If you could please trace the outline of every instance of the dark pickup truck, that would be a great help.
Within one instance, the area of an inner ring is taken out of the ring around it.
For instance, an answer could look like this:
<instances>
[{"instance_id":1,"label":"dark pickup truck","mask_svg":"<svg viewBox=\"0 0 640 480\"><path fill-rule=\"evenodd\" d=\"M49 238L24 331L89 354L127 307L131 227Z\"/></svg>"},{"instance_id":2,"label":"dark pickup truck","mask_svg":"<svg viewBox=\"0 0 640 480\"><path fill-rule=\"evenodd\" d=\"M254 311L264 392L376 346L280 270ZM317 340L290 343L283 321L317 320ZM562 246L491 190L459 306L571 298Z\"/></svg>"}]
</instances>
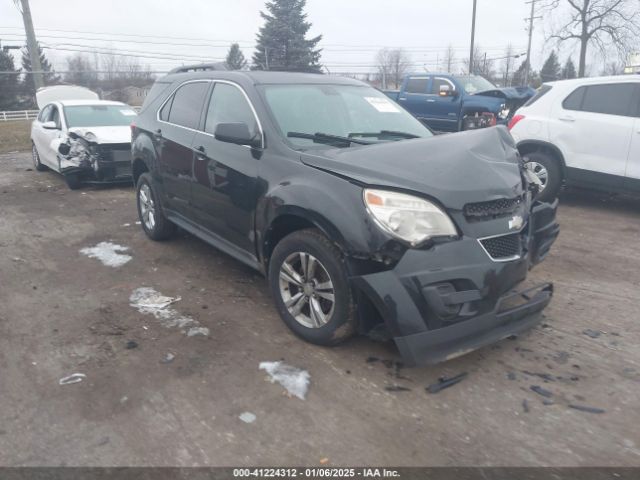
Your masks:
<instances>
[{"instance_id":1,"label":"dark pickup truck","mask_svg":"<svg viewBox=\"0 0 640 480\"><path fill-rule=\"evenodd\" d=\"M448 132L474 129L507 123L516 110L535 94L535 90L529 87L515 87L499 88L481 76L471 75L427 74L413 74L405 76L400 90L385 90L385 94L397 102L433 130Z\"/></svg>"}]
</instances>

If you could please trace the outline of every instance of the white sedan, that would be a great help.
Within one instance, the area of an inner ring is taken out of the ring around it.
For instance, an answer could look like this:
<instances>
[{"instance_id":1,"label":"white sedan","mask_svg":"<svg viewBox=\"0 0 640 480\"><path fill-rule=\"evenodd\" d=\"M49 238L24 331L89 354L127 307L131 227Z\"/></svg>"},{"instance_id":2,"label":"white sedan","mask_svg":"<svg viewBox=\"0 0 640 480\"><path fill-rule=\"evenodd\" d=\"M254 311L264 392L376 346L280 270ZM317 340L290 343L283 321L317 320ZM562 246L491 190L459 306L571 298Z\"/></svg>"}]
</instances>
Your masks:
<instances>
[{"instance_id":1,"label":"white sedan","mask_svg":"<svg viewBox=\"0 0 640 480\"><path fill-rule=\"evenodd\" d=\"M131 182L131 170L130 153L131 133L130 126L137 113L131 107L121 102L105 101L99 100L97 94L81 87L69 86L57 86L40 89L37 93L38 106L42 107L37 118L32 124L31 133L33 159L36 170L41 171L50 169L63 175L70 189L76 189L84 183L108 183Z\"/></svg>"}]
</instances>

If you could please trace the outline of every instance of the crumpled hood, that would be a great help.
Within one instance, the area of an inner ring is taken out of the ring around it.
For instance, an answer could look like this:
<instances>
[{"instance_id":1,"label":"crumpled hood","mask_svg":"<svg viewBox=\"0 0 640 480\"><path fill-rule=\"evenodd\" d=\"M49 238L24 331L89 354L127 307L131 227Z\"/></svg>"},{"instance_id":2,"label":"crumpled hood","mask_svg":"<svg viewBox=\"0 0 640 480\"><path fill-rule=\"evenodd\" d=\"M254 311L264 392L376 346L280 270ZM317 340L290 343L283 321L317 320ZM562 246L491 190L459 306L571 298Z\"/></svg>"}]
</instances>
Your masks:
<instances>
[{"instance_id":1,"label":"crumpled hood","mask_svg":"<svg viewBox=\"0 0 640 480\"><path fill-rule=\"evenodd\" d=\"M505 87L503 88L498 88L485 91L477 92L473 95L496 97L497 98L503 98L507 100L518 100L525 101L534 96L536 92L533 88L529 87Z\"/></svg>"},{"instance_id":2,"label":"crumpled hood","mask_svg":"<svg viewBox=\"0 0 640 480\"><path fill-rule=\"evenodd\" d=\"M494 127L427 138L383 143L371 146L329 149L318 154L303 153L301 160L307 165L354 180L364 185L388 187L418 192L431 196L448 208L460 210L468 203L487 201L499 198L512 198L523 193L518 154L513 139L504 126Z\"/></svg>"},{"instance_id":3,"label":"crumpled hood","mask_svg":"<svg viewBox=\"0 0 640 480\"><path fill-rule=\"evenodd\" d=\"M90 141L100 144L112 144L131 143L131 130L129 126L125 125L126 126L113 126L91 127L80 127L70 128L69 130L88 140L89 140L86 136L88 133L92 133L96 137Z\"/></svg>"}]
</instances>

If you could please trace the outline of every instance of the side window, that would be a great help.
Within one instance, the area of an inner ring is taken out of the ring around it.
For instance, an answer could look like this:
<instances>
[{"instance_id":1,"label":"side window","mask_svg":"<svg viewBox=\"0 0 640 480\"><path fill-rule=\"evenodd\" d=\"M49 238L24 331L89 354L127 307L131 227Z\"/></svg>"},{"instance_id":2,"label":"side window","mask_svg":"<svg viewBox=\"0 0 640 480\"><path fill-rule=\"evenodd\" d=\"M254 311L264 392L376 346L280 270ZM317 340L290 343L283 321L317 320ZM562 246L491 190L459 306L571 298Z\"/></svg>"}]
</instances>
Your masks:
<instances>
[{"instance_id":1,"label":"side window","mask_svg":"<svg viewBox=\"0 0 640 480\"><path fill-rule=\"evenodd\" d=\"M453 86L450 82L445 79L441 78L434 78L432 82L432 85L430 93L432 94L439 95L440 90L440 86L448 86L451 92L455 91Z\"/></svg>"},{"instance_id":2,"label":"side window","mask_svg":"<svg viewBox=\"0 0 640 480\"><path fill-rule=\"evenodd\" d=\"M427 94L427 87L429 79L428 77L416 77L408 79L405 91L408 93Z\"/></svg>"},{"instance_id":3,"label":"side window","mask_svg":"<svg viewBox=\"0 0 640 480\"><path fill-rule=\"evenodd\" d=\"M52 110L52 111L50 115L49 120L55 122L57 128L60 129L61 127L60 113L58 108L54 106L53 105Z\"/></svg>"},{"instance_id":4,"label":"side window","mask_svg":"<svg viewBox=\"0 0 640 480\"><path fill-rule=\"evenodd\" d=\"M586 87L580 87L572 92L562 103L563 108L569 110L581 110L585 91L586 91Z\"/></svg>"},{"instance_id":5,"label":"side window","mask_svg":"<svg viewBox=\"0 0 640 480\"><path fill-rule=\"evenodd\" d=\"M50 115L52 107L52 105L46 105L41 111L37 119L41 122L46 122L48 119Z\"/></svg>"},{"instance_id":6,"label":"side window","mask_svg":"<svg viewBox=\"0 0 640 480\"><path fill-rule=\"evenodd\" d=\"M164 121L168 121L169 119L169 115L174 97L175 96L171 96L161 109L159 115L160 120Z\"/></svg>"},{"instance_id":7,"label":"side window","mask_svg":"<svg viewBox=\"0 0 640 480\"><path fill-rule=\"evenodd\" d=\"M596 85L588 86L585 93L582 105L582 111L622 116L632 116L633 114L631 107L635 89L635 85L631 83L625 83L621 84L614 84Z\"/></svg>"},{"instance_id":8,"label":"side window","mask_svg":"<svg viewBox=\"0 0 640 480\"><path fill-rule=\"evenodd\" d=\"M248 125L250 132L257 133L258 129L256 119L250 106L242 91L237 87L229 84L221 83L216 83L212 94L207 113L205 127L205 132L213 134L218 123L238 123L242 122Z\"/></svg>"},{"instance_id":9,"label":"side window","mask_svg":"<svg viewBox=\"0 0 640 480\"><path fill-rule=\"evenodd\" d=\"M198 82L194 83L189 83L184 85L177 90L174 96L169 114L169 122L186 127L194 129L198 127L201 112L207 90L209 86L209 82Z\"/></svg>"}]
</instances>

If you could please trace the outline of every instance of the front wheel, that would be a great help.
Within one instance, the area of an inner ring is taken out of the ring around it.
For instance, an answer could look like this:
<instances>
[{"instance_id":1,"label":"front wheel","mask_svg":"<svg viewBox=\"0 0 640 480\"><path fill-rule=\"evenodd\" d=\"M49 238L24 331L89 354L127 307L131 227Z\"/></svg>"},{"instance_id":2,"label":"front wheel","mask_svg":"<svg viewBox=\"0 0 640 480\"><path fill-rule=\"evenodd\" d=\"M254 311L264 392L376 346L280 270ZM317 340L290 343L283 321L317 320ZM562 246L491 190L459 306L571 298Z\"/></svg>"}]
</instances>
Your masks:
<instances>
[{"instance_id":1,"label":"front wheel","mask_svg":"<svg viewBox=\"0 0 640 480\"><path fill-rule=\"evenodd\" d=\"M536 199L542 202L553 202L557 197L560 191L562 184L562 176L559 164L554 158L542 152L532 152L523 156L523 160L526 166L537 176L541 183L539 193Z\"/></svg>"},{"instance_id":2,"label":"front wheel","mask_svg":"<svg viewBox=\"0 0 640 480\"><path fill-rule=\"evenodd\" d=\"M355 305L340 251L320 232L313 228L292 233L279 242L275 248L269 264L269 283L281 318L293 332L308 342L320 345L335 345L352 336L356 329Z\"/></svg>"},{"instance_id":3,"label":"front wheel","mask_svg":"<svg viewBox=\"0 0 640 480\"><path fill-rule=\"evenodd\" d=\"M137 207L140 221L143 228L148 237L155 241L164 240L172 236L176 230L176 226L166 218L162 209L157 192L153 185L150 173L143 173L139 178L137 183L136 190Z\"/></svg>"}]
</instances>

